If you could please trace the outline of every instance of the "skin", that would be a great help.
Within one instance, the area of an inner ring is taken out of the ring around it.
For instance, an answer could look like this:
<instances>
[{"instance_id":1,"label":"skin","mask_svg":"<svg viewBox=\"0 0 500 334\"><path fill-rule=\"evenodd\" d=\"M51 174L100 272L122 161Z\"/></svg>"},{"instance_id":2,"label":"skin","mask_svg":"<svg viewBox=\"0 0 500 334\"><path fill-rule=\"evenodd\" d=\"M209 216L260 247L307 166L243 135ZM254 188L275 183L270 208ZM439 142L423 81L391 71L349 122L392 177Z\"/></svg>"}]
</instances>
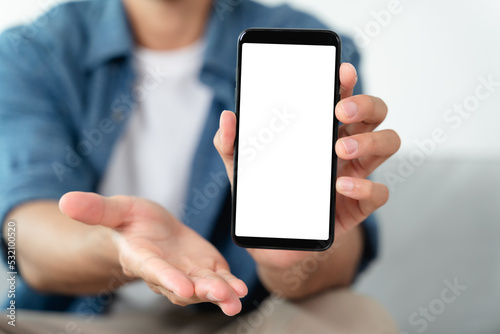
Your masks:
<instances>
[{"instance_id":1,"label":"skin","mask_svg":"<svg viewBox=\"0 0 500 334\"><path fill-rule=\"evenodd\" d=\"M28 284L39 291L69 294L94 294L104 289L113 290L129 280L143 279L152 290L167 297L171 302L180 305L208 302L218 305L226 315L234 315L241 311L240 298L248 294L245 283L232 275L225 259L210 243L179 221L160 205L141 198L121 196L105 197L92 193L72 192L63 196L58 203L51 201L37 201L21 204L9 213L7 220L14 219L18 225L18 262L20 271ZM351 96L357 78L354 66L342 63L340 74L342 100L335 109L336 116L343 124L340 129L340 138L334 146L339 158L338 165L336 231L336 244L320 258L309 252L273 250L248 250L257 263L259 276L267 289L289 298L302 298L333 287L349 285L355 274L362 252L362 233L358 224L388 200L388 189L383 185L367 180L367 176L399 148L400 140L393 130L373 131L385 118L388 109L381 99L365 95ZM165 50L184 46L199 38L205 24L191 25L185 22L205 22L212 2L193 0L182 1L140 0L124 0L139 46ZM221 115L220 128L214 138L214 143L225 164L231 181L236 118L232 112L224 111ZM305 262L314 258L317 266L313 272L304 273ZM354 102L358 111L348 116L345 111L346 102ZM162 25L162 15L175 18ZM287 278L292 273L293 285ZM155 37L150 40L148 30Z\"/></svg>"},{"instance_id":2,"label":"skin","mask_svg":"<svg viewBox=\"0 0 500 334\"><path fill-rule=\"evenodd\" d=\"M199 39L203 35L207 20L212 8L212 0L122 0L133 28L133 31L137 44L152 50L169 50L183 47L188 45Z\"/></svg>"}]
</instances>

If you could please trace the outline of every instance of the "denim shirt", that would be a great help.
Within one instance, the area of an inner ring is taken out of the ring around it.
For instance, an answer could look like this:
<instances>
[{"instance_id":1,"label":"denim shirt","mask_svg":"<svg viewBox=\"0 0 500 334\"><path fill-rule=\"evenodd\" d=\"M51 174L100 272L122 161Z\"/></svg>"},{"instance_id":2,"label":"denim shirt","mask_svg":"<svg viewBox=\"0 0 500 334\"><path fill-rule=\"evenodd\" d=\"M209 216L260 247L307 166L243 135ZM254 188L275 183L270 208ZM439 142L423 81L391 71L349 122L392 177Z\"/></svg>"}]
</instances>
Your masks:
<instances>
[{"instance_id":1,"label":"denim shirt","mask_svg":"<svg viewBox=\"0 0 500 334\"><path fill-rule=\"evenodd\" d=\"M9 211L23 202L40 199L58 200L64 193L71 191L95 191L104 173L114 146L135 107L154 83L154 72L151 81L139 86L136 81L133 65L134 40L121 0L87 0L58 5L29 24L7 30L0 37L0 221L3 222ZM225 109L234 110L234 98L237 36L248 27L326 28L323 24L309 15L296 11L285 5L271 8L246 0L231 1L221 0L215 2L204 36L207 44L200 76L200 81L213 90L214 96L193 161L187 196L184 200L182 221L214 244L226 258L233 273L248 284L250 293L243 301L245 310L254 307L267 294L257 279L255 263L245 250L236 246L230 238L230 188L223 163L213 145L212 139L217 129L220 112ZM102 290L95 296L72 297L42 294L34 291L17 276L16 307L41 310L72 311L84 314L94 314L104 312L113 298L112 290ZM377 246L376 224L370 216L363 224L365 232L365 249L360 271L375 257ZM359 65L359 56L351 40L343 36L342 60ZM158 143L158 155L164 145L175 145L175 143ZM6 259L4 238L1 255Z\"/></svg>"}]
</instances>

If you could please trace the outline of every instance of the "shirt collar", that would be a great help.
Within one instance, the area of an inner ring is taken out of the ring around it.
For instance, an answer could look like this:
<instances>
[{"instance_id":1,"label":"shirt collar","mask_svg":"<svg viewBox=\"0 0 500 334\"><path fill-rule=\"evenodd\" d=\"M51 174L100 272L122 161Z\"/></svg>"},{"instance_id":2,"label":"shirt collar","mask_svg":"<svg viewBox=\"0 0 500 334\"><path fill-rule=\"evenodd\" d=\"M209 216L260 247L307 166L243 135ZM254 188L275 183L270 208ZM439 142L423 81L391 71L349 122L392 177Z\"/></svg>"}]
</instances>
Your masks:
<instances>
[{"instance_id":1,"label":"shirt collar","mask_svg":"<svg viewBox=\"0 0 500 334\"><path fill-rule=\"evenodd\" d=\"M223 20L218 16L216 11L214 10L209 19L206 29L205 38L207 42L204 63L204 69L218 74L224 76L228 76L234 80L234 76L236 63L237 37L240 32L236 26L230 24L230 19Z\"/></svg>"},{"instance_id":2,"label":"shirt collar","mask_svg":"<svg viewBox=\"0 0 500 334\"><path fill-rule=\"evenodd\" d=\"M131 56L134 49L134 45L133 36L124 7L121 0L98 0L96 1L90 1L91 15L89 25L90 29L89 34L89 45L85 64L89 69L115 58Z\"/></svg>"},{"instance_id":3,"label":"shirt collar","mask_svg":"<svg viewBox=\"0 0 500 334\"><path fill-rule=\"evenodd\" d=\"M89 35L89 45L85 64L89 69L115 58L132 56L135 46L132 32L125 9L121 0L97 0L90 2L92 16L89 23L90 30ZM234 77L236 62L236 46L237 38L242 28L234 18L234 12L242 10L241 4L232 9L232 13L226 12L221 18L221 12L216 11L218 7L215 3L206 27L205 38L207 43L201 76L203 82L212 86L222 78L228 83L234 84ZM229 44L228 41L235 41Z\"/></svg>"},{"instance_id":4,"label":"shirt collar","mask_svg":"<svg viewBox=\"0 0 500 334\"><path fill-rule=\"evenodd\" d=\"M200 74L200 80L205 84L212 88L217 98L224 104L225 108L234 108L234 99L235 73L237 53L237 44L238 36L245 27L245 23L240 19L253 14L248 7L246 0L240 0L229 8L227 8L226 0L215 0L212 8L212 12L205 31L206 48L202 70Z\"/></svg>"}]
</instances>

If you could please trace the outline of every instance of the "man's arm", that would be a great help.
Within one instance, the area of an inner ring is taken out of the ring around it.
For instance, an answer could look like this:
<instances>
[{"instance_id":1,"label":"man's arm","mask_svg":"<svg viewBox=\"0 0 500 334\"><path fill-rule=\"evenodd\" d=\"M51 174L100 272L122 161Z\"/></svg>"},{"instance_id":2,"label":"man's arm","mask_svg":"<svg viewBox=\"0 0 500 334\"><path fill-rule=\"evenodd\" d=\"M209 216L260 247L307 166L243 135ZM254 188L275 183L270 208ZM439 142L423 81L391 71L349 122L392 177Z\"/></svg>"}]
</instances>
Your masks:
<instances>
[{"instance_id":1,"label":"man's arm","mask_svg":"<svg viewBox=\"0 0 500 334\"><path fill-rule=\"evenodd\" d=\"M246 284L230 273L228 264L216 248L191 229L183 224L160 205L142 198L126 196L104 197L93 193L73 192L63 196L59 202L41 201L21 205L8 214L8 220L16 220L18 228L18 256L20 270L27 283L39 291L67 294L94 294L103 289L114 290L122 283L131 279L143 279L153 291L166 297L174 304L183 305L205 302L215 303L228 315L234 315L241 311L240 299L248 293Z\"/></svg>"},{"instance_id":2,"label":"man's arm","mask_svg":"<svg viewBox=\"0 0 500 334\"><path fill-rule=\"evenodd\" d=\"M54 201L36 201L23 204L17 207L8 214L6 221L15 220L17 225L17 252L19 269L24 279L31 287L42 292L68 294L72 295L83 294L94 294L103 289L116 289L124 282L131 279L124 275L118 260L118 253L111 240L112 230L101 226L89 226L73 220L66 216L59 210L58 203ZM4 224L4 237L6 234L6 224Z\"/></svg>"},{"instance_id":3,"label":"man's arm","mask_svg":"<svg viewBox=\"0 0 500 334\"><path fill-rule=\"evenodd\" d=\"M278 294L290 299L297 299L312 295L329 288L348 286L352 283L357 272L363 249L362 233L362 227L358 226L347 233L336 239L334 245L325 252L310 252L303 258L291 266L289 265L289 261L285 261L284 266L279 266L279 263L272 264L264 259L255 258L259 264L258 269L259 278L268 291ZM290 252L288 256L293 256L294 252Z\"/></svg>"}]
</instances>

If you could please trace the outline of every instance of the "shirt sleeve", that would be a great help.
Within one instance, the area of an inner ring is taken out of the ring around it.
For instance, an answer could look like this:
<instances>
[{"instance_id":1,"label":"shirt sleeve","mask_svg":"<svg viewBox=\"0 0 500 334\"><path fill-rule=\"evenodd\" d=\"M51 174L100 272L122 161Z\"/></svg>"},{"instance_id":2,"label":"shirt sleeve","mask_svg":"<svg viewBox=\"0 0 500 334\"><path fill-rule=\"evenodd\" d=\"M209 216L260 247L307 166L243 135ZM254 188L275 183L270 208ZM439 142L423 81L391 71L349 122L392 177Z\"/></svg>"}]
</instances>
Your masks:
<instances>
[{"instance_id":1,"label":"shirt sleeve","mask_svg":"<svg viewBox=\"0 0 500 334\"><path fill-rule=\"evenodd\" d=\"M41 199L58 199L66 192L73 190L89 190L94 178L92 169L87 167L88 163L76 154L75 145L76 137L68 116L71 106L65 103L65 93L59 82L57 61L49 48L37 45L35 41L24 36L21 28L13 28L0 34L0 225L4 223L7 215L12 209L24 202ZM5 253L5 245L3 237L1 251ZM72 176L62 180L61 173Z\"/></svg>"}]
</instances>

